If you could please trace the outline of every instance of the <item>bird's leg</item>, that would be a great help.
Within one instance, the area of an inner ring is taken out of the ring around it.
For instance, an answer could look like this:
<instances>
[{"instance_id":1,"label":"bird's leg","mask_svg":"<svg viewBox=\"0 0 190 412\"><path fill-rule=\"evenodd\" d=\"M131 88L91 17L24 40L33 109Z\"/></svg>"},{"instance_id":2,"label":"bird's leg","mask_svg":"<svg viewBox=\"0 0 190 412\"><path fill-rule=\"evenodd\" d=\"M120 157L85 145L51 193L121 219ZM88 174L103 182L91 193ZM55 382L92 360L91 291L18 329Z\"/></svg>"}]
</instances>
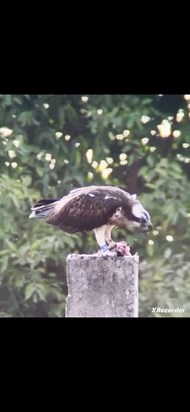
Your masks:
<instances>
[{"instance_id":1,"label":"bird's leg","mask_svg":"<svg viewBox=\"0 0 190 412\"><path fill-rule=\"evenodd\" d=\"M102 226L98 228L94 229L96 240L100 247L103 252L107 250L108 250L108 245L106 244L105 237L105 225Z\"/></svg>"},{"instance_id":2,"label":"bird's leg","mask_svg":"<svg viewBox=\"0 0 190 412\"><path fill-rule=\"evenodd\" d=\"M109 256L115 256L115 252L110 252L108 245L106 242L105 237L105 233L106 225L104 225L100 227L95 229L94 230L95 235L97 242L99 245L101 249L101 253L105 254Z\"/></svg>"},{"instance_id":3,"label":"bird's leg","mask_svg":"<svg viewBox=\"0 0 190 412\"><path fill-rule=\"evenodd\" d=\"M116 242L113 241L111 237L111 232L114 226L106 225L105 230L105 238L107 245L108 243L109 249L110 250L116 247Z\"/></svg>"}]
</instances>

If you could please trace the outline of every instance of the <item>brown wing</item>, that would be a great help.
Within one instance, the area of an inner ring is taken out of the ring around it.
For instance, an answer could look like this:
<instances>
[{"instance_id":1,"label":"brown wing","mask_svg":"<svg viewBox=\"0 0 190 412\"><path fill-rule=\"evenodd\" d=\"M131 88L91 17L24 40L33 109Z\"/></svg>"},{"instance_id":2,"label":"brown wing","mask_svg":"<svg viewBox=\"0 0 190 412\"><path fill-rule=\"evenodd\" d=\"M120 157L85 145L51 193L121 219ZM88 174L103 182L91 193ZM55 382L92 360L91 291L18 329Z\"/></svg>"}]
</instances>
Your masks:
<instances>
[{"instance_id":1,"label":"brown wing","mask_svg":"<svg viewBox=\"0 0 190 412\"><path fill-rule=\"evenodd\" d=\"M122 206L123 200L123 196L125 196L125 192L120 193L120 189L105 186L101 187L92 186L85 188L77 189L71 192L68 196L64 197L56 207L54 212L46 218L46 222L57 226L61 229L69 233L74 233L80 231L89 231L102 225L108 223L109 218L113 215L117 208ZM127 200L127 196L125 200Z\"/></svg>"}]
</instances>

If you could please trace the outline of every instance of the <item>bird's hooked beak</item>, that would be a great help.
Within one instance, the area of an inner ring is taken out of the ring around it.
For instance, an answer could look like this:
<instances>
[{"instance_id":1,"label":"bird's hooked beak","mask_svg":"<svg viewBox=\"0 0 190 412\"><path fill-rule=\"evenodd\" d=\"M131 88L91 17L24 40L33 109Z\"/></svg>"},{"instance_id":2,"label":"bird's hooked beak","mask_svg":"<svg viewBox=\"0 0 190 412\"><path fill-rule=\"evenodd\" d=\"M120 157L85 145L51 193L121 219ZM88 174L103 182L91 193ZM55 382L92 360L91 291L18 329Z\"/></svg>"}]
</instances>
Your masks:
<instances>
[{"instance_id":1,"label":"bird's hooked beak","mask_svg":"<svg viewBox=\"0 0 190 412\"><path fill-rule=\"evenodd\" d=\"M143 231L147 231L152 230L153 226L149 216L147 212L146 214L146 218L144 215L141 219L141 226Z\"/></svg>"},{"instance_id":2,"label":"bird's hooked beak","mask_svg":"<svg viewBox=\"0 0 190 412\"><path fill-rule=\"evenodd\" d=\"M152 224L148 224L150 225L142 225L142 227L143 231L147 231L152 230L153 227Z\"/></svg>"}]
</instances>

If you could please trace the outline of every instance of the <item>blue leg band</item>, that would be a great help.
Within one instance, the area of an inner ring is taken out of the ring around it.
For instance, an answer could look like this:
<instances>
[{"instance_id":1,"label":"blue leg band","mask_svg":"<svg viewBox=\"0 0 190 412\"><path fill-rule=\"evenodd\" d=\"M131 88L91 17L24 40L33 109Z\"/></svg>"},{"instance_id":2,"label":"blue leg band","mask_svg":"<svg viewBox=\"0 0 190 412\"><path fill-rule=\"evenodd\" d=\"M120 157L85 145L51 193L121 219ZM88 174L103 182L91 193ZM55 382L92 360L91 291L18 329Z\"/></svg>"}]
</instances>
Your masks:
<instances>
[{"instance_id":1,"label":"blue leg band","mask_svg":"<svg viewBox=\"0 0 190 412\"><path fill-rule=\"evenodd\" d=\"M106 244L102 246L101 249L102 252L105 252L110 249L109 248L107 245L107 244Z\"/></svg>"}]
</instances>

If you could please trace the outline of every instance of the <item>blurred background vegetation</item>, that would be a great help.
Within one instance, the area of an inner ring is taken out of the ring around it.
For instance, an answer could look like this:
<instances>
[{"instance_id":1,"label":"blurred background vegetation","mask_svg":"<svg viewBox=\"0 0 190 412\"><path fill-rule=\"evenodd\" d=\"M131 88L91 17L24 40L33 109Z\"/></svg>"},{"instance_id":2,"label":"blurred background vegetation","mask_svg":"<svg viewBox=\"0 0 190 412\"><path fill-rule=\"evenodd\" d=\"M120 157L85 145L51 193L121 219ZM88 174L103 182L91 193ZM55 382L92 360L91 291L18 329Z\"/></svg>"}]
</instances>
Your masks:
<instances>
[{"instance_id":1,"label":"blurred background vegetation","mask_svg":"<svg viewBox=\"0 0 190 412\"><path fill-rule=\"evenodd\" d=\"M185 308L184 316L190 316L190 228L190 200L189 191L190 169L190 95L0 95L0 220L1 224L0 239L0 317L63 317L67 292L65 273L66 267L66 256L70 253L92 253L98 250L93 233L70 236L42 221L28 219L31 207L38 199L46 197L61 197L74 188L91 184L109 184L118 186L132 193L137 193L144 206L150 212L154 228L150 234L128 234L123 230L114 230L113 234L117 240L127 239L132 248L133 254L137 251L140 257L140 316L148 317L165 315L151 312L152 307L173 308Z\"/></svg>"}]
</instances>

